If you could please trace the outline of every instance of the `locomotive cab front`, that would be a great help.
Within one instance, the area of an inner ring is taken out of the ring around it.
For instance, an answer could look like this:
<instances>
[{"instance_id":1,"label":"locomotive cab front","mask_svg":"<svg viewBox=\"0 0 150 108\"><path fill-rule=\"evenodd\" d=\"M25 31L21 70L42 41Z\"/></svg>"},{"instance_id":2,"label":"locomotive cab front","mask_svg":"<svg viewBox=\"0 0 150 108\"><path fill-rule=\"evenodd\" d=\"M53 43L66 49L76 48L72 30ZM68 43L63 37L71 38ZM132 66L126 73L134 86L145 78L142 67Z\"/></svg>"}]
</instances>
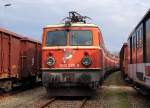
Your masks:
<instances>
[{"instance_id":1,"label":"locomotive cab front","mask_svg":"<svg viewBox=\"0 0 150 108\"><path fill-rule=\"evenodd\" d=\"M45 86L47 90L60 87L82 87L97 88L99 84L99 82L102 76L102 53L100 45L101 45L100 41L101 35L99 34L101 34L97 26L93 24L77 23L70 23L70 25L66 27L66 24L54 25L50 25L46 26L43 30L43 35L42 56L42 75L43 85Z\"/></svg>"}]
</instances>

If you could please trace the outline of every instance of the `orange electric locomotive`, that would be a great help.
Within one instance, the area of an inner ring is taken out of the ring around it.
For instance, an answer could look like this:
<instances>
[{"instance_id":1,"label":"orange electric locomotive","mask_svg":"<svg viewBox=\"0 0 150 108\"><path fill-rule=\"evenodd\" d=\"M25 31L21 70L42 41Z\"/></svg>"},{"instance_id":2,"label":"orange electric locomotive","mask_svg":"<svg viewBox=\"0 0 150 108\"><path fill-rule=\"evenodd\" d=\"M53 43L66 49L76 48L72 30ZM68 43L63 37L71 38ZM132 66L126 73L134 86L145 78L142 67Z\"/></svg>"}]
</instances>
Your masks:
<instances>
[{"instance_id":1,"label":"orange electric locomotive","mask_svg":"<svg viewBox=\"0 0 150 108\"><path fill-rule=\"evenodd\" d=\"M93 94L86 91L90 90L95 91L95 90L99 85L104 74L104 60L103 41L101 33L99 28L94 24L87 24L85 19L88 18L75 12L69 12L69 17L65 17L65 22L64 24L54 25L49 25L45 27L44 26L43 32L42 53L42 76L43 84L47 90L50 95L57 96L63 95L68 96L77 95L81 96L82 95L89 95Z\"/></svg>"}]
</instances>

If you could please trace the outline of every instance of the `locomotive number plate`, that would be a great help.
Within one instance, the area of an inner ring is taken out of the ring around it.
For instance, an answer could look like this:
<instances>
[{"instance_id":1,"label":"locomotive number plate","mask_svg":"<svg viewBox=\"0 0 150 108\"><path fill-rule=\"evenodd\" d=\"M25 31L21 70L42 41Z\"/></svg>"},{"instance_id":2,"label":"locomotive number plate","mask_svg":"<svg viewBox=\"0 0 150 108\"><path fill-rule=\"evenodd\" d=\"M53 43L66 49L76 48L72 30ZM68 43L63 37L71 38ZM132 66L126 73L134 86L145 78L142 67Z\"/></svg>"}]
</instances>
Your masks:
<instances>
[{"instance_id":1,"label":"locomotive number plate","mask_svg":"<svg viewBox=\"0 0 150 108\"><path fill-rule=\"evenodd\" d=\"M81 66L78 64L60 64L59 67L62 68L77 68Z\"/></svg>"}]
</instances>

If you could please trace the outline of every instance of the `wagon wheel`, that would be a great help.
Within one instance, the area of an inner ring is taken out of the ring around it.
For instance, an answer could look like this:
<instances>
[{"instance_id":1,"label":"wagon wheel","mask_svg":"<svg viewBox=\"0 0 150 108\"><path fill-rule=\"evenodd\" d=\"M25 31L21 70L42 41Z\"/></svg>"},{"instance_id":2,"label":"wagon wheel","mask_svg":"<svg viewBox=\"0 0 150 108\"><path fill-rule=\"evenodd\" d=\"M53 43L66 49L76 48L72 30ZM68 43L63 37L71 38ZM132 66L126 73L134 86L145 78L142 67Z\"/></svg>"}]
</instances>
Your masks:
<instances>
[{"instance_id":1,"label":"wagon wheel","mask_svg":"<svg viewBox=\"0 0 150 108\"><path fill-rule=\"evenodd\" d=\"M11 91L13 86L12 81L6 81L5 83L4 81L3 88L5 92L10 92Z\"/></svg>"}]
</instances>

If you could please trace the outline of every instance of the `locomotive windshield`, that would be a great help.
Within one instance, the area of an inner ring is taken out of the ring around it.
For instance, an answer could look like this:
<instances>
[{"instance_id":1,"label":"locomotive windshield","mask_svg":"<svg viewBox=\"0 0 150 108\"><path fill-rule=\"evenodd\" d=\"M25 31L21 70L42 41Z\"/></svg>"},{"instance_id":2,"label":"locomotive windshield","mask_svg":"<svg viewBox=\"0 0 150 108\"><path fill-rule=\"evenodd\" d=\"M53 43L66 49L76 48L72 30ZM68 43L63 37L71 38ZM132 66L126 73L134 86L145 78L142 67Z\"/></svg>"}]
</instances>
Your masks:
<instances>
[{"instance_id":1,"label":"locomotive windshield","mask_svg":"<svg viewBox=\"0 0 150 108\"><path fill-rule=\"evenodd\" d=\"M70 32L70 44L74 46L87 46L92 45L92 35L91 31L85 30L73 30L71 31Z\"/></svg>"},{"instance_id":2,"label":"locomotive windshield","mask_svg":"<svg viewBox=\"0 0 150 108\"><path fill-rule=\"evenodd\" d=\"M66 46L67 44L67 31L50 31L47 33L46 46Z\"/></svg>"},{"instance_id":3,"label":"locomotive windshield","mask_svg":"<svg viewBox=\"0 0 150 108\"><path fill-rule=\"evenodd\" d=\"M66 31L68 30L63 30L61 31L50 31L47 33L46 46L66 46L67 44L67 32L69 32L70 36L70 45L73 46L88 46L92 45L92 35L91 31L87 30L74 30Z\"/></svg>"}]
</instances>

